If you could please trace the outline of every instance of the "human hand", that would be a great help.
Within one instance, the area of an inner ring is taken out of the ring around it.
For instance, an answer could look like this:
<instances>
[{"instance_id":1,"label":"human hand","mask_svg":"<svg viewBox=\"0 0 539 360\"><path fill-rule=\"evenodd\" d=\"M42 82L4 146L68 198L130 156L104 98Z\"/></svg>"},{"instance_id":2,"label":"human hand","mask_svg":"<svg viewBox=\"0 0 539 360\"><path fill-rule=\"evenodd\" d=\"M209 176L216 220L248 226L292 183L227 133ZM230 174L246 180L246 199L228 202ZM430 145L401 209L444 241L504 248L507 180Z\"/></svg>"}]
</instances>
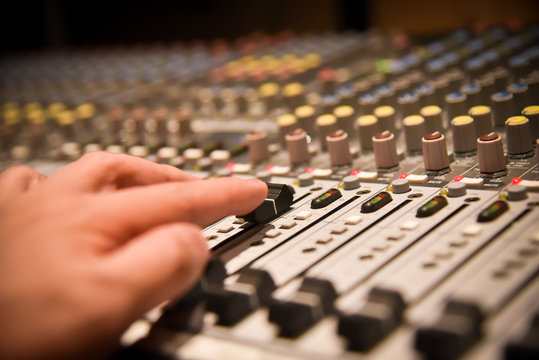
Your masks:
<instances>
[{"instance_id":1,"label":"human hand","mask_svg":"<svg viewBox=\"0 0 539 360\"><path fill-rule=\"evenodd\" d=\"M96 358L112 352L119 336L130 324L148 310L165 300L179 297L192 286L203 270L208 256L206 242L199 229L229 215L247 213L261 203L266 196L267 188L261 181L230 178L202 180L169 166L157 164L126 155L116 155L97 152L86 155L49 178L23 167L10 168L0 175L0 359Z\"/></svg>"}]
</instances>

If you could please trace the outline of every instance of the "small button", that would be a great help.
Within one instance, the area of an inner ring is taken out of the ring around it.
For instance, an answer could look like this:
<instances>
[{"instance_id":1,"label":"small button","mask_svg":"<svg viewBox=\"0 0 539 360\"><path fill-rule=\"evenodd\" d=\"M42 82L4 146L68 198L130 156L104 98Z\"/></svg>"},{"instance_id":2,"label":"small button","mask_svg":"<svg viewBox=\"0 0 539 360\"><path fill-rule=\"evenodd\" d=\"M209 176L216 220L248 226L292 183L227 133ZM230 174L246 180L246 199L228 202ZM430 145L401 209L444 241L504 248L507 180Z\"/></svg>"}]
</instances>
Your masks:
<instances>
[{"instance_id":1,"label":"small button","mask_svg":"<svg viewBox=\"0 0 539 360\"><path fill-rule=\"evenodd\" d=\"M289 229L293 227L297 224L295 221L289 220L284 220L280 223L280 227L284 229Z\"/></svg>"},{"instance_id":2,"label":"small button","mask_svg":"<svg viewBox=\"0 0 539 360\"><path fill-rule=\"evenodd\" d=\"M233 173L237 174L241 174L248 173L252 170L252 165L247 163L236 163L228 169Z\"/></svg>"},{"instance_id":3,"label":"small button","mask_svg":"<svg viewBox=\"0 0 539 360\"><path fill-rule=\"evenodd\" d=\"M298 220L305 220L312 216L312 213L307 211L301 211L295 215L295 219Z\"/></svg>"},{"instance_id":4,"label":"small button","mask_svg":"<svg viewBox=\"0 0 539 360\"><path fill-rule=\"evenodd\" d=\"M272 167L269 170L272 175L287 175L290 171L290 167L286 166L278 166L276 165Z\"/></svg>"},{"instance_id":5,"label":"small button","mask_svg":"<svg viewBox=\"0 0 539 360\"><path fill-rule=\"evenodd\" d=\"M404 236L404 234L402 233L396 233L388 235L386 239L390 241L396 241L401 240Z\"/></svg>"},{"instance_id":6,"label":"small button","mask_svg":"<svg viewBox=\"0 0 539 360\"><path fill-rule=\"evenodd\" d=\"M366 202L362 204L361 211L363 213L369 213L374 212L378 210L387 204L392 201L392 199L391 195L387 192L382 192L376 195Z\"/></svg>"},{"instance_id":7,"label":"small button","mask_svg":"<svg viewBox=\"0 0 539 360\"><path fill-rule=\"evenodd\" d=\"M221 233L227 233L233 230L235 228L232 226L225 226L218 228L218 230L217 231Z\"/></svg>"},{"instance_id":8,"label":"small button","mask_svg":"<svg viewBox=\"0 0 539 360\"><path fill-rule=\"evenodd\" d=\"M336 225L338 226L333 226L330 231L333 234L341 234L347 231L347 228L343 226L340 226Z\"/></svg>"},{"instance_id":9,"label":"small button","mask_svg":"<svg viewBox=\"0 0 539 360\"><path fill-rule=\"evenodd\" d=\"M409 174L406 178L409 182L414 183L425 183L428 181L428 177L427 175Z\"/></svg>"},{"instance_id":10,"label":"small button","mask_svg":"<svg viewBox=\"0 0 539 360\"><path fill-rule=\"evenodd\" d=\"M444 207L448 204L447 199L443 196L436 196L433 198L428 202L419 208L417 211L416 217L422 218L423 217L428 217L433 215Z\"/></svg>"},{"instance_id":11,"label":"small button","mask_svg":"<svg viewBox=\"0 0 539 360\"><path fill-rule=\"evenodd\" d=\"M332 171L331 169L322 169L316 168L310 173L316 178L327 178L331 176L333 172Z\"/></svg>"},{"instance_id":12,"label":"small button","mask_svg":"<svg viewBox=\"0 0 539 360\"><path fill-rule=\"evenodd\" d=\"M275 229L270 229L272 230L268 230L265 234L265 237L270 238L275 238L281 234L281 232Z\"/></svg>"},{"instance_id":13,"label":"small button","mask_svg":"<svg viewBox=\"0 0 539 360\"><path fill-rule=\"evenodd\" d=\"M345 222L346 225L356 225L362 221L364 219L359 215L352 215L348 217Z\"/></svg>"},{"instance_id":14,"label":"small button","mask_svg":"<svg viewBox=\"0 0 539 360\"><path fill-rule=\"evenodd\" d=\"M242 218L240 218L236 217L233 222L233 224L244 224L247 222Z\"/></svg>"},{"instance_id":15,"label":"small button","mask_svg":"<svg viewBox=\"0 0 539 360\"><path fill-rule=\"evenodd\" d=\"M467 187L479 187L485 184L483 178L474 178L464 177L459 181L467 185Z\"/></svg>"},{"instance_id":16,"label":"small button","mask_svg":"<svg viewBox=\"0 0 539 360\"><path fill-rule=\"evenodd\" d=\"M378 173L377 172L361 171L356 174L359 180L376 180L378 175Z\"/></svg>"},{"instance_id":17,"label":"small button","mask_svg":"<svg viewBox=\"0 0 539 360\"><path fill-rule=\"evenodd\" d=\"M317 239L316 242L318 244L324 245L327 244L333 240L333 238L328 235L324 235L326 236L322 236Z\"/></svg>"},{"instance_id":18,"label":"small button","mask_svg":"<svg viewBox=\"0 0 539 360\"><path fill-rule=\"evenodd\" d=\"M311 202L311 208L316 209L323 208L327 206L335 201L341 197L342 197L342 195L339 190L333 188L326 191L326 192L319 196Z\"/></svg>"},{"instance_id":19,"label":"small button","mask_svg":"<svg viewBox=\"0 0 539 360\"><path fill-rule=\"evenodd\" d=\"M400 227L401 230L410 231L415 229L419 225L418 222L411 220L404 222Z\"/></svg>"},{"instance_id":20,"label":"small button","mask_svg":"<svg viewBox=\"0 0 539 360\"><path fill-rule=\"evenodd\" d=\"M507 203L501 200L497 200L499 201L496 201L490 205L478 215L477 221L480 222L489 222L494 220L498 217L503 213L508 210L509 207Z\"/></svg>"},{"instance_id":21,"label":"small button","mask_svg":"<svg viewBox=\"0 0 539 360\"><path fill-rule=\"evenodd\" d=\"M475 224L471 224L466 226L462 229L461 234L465 236L471 236L469 237L476 236L481 233L482 229L483 228L479 225Z\"/></svg>"},{"instance_id":22,"label":"small button","mask_svg":"<svg viewBox=\"0 0 539 360\"><path fill-rule=\"evenodd\" d=\"M524 186L528 189L531 190L539 190L539 180L523 180L518 184Z\"/></svg>"}]
</instances>

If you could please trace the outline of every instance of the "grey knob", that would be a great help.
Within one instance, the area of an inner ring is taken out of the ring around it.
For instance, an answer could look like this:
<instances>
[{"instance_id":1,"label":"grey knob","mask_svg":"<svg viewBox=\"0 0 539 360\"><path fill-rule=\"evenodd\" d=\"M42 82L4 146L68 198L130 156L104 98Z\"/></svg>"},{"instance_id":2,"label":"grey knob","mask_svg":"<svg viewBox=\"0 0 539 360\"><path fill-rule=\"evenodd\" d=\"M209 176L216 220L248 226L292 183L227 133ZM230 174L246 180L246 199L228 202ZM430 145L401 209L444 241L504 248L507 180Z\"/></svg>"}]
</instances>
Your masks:
<instances>
[{"instance_id":1,"label":"grey knob","mask_svg":"<svg viewBox=\"0 0 539 360\"><path fill-rule=\"evenodd\" d=\"M406 178L402 179L400 178L393 181L392 181L391 185L393 189L393 192L397 194L404 193L410 191L410 187L409 182Z\"/></svg>"},{"instance_id":2,"label":"grey knob","mask_svg":"<svg viewBox=\"0 0 539 360\"><path fill-rule=\"evenodd\" d=\"M465 183L461 182L452 182L447 185L448 193L449 197L458 197L466 195L466 187Z\"/></svg>"},{"instance_id":3,"label":"grey knob","mask_svg":"<svg viewBox=\"0 0 539 360\"><path fill-rule=\"evenodd\" d=\"M384 132L374 135L372 139L373 145L373 149L377 168L383 169L392 168L398 166L399 161L397 152L396 147L395 137L392 133L388 131L384 131Z\"/></svg>"},{"instance_id":4,"label":"grey knob","mask_svg":"<svg viewBox=\"0 0 539 360\"><path fill-rule=\"evenodd\" d=\"M507 119L505 123L506 131L507 153L511 155L527 154L532 151L532 142L530 124L528 119L524 116L514 116Z\"/></svg>"},{"instance_id":5,"label":"grey knob","mask_svg":"<svg viewBox=\"0 0 539 360\"><path fill-rule=\"evenodd\" d=\"M298 164L303 163L309 161L310 157L308 150L307 136L306 132L302 129L297 129L285 135L285 137L290 161L291 164Z\"/></svg>"},{"instance_id":6,"label":"grey knob","mask_svg":"<svg viewBox=\"0 0 539 360\"><path fill-rule=\"evenodd\" d=\"M251 162L258 163L267 160L270 156L268 149L267 132L260 130L250 132L246 135L246 139L249 150L249 155Z\"/></svg>"},{"instance_id":7,"label":"grey knob","mask_svg":"<svg viewBox=\"0 0 539 360\"><path fill-rule=\"evenodd\" d=\"M345 190L351 190L356 189L360 187L360 182L358 177L353 175L349 175L349 176L344 177L342 181Z\"/></svg>"},{"instance_id":8,"label":"grey knob","mask_svg":"<svg viewBox=\"0 0 539 360\"><path fill-rule=\"evenodd\" d=\"M498 133L492 131L491 133L482 135L477 139L477 150L480 172L488 174L504 171L506 168L502 140Z\"/></svg>"},{"instance_id":9,"label":"grey knob","mask_svg":"<svg viewBox=\"0 0 539 360\"><path fill-rule=\"evenodd\" d=\"M299 183L299 186L302 187L310 186L314 184L314 177L312 174L308 173L303 173L299 175L297 179Z\"/></svg>"},{"instance_id":10,"label":"grey knob","mask_svg":"<svg viewBox=\"0 0 539 360\"><path fill-rule=\"evenodd\" d=\"M422 139L423 152L424 166L426 170L432 171L436 171L448 168L450 163L447 151L445 136L441 133L437 131L433 133L425 135Z\"/></svg>"},{"instance_id":11,"label":"grey knob","mask_svg":"<svg viewBox=\"0 0 539 360\"><path fill-rule=\"evenodd\" d=\"M519 185L511 185L507 190L508 200L511 201L518 201L523 200L527 198L527 189L525 186Z\"/></svg>"},{"instance_id":12,"label":"grey knob","mask_svg":"<svg viewBox=\"0 0 539 360\"><path fill-rule=\"evenodd\" d=\"M330 162L332 166L339 166L349 164L352 162L352 156L351 156L348 138L348 134L343 130L338 130L326 136L326 140L330 158Z\"/></svg>"},{"instance_id":13,"label":"grey knob","mask_svg":"<svg viewBox=\"0 0 539 360\"><path fill-rule=\"evenodd\" d=\"M477 137L473 117L466 115L462 115L456 117L451 120L452 131L453 135L453 148L456 153L467 153L476 151L476 141Z\"/></svg>"}]
</instances>

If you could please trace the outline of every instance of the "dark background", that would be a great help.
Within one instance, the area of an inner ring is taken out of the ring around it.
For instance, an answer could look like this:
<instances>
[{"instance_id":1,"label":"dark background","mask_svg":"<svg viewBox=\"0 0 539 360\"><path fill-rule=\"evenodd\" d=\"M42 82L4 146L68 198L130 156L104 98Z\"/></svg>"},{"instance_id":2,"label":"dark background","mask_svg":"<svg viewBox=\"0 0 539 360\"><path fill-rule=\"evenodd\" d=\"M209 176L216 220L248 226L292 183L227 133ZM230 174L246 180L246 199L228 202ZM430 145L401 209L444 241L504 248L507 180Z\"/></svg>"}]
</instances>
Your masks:
<instances>
[{"instance_id":1,"label":"dark background","mask_svg":"<svg viewBox=\"0 0 539 360\"><path fill-rule=\"evenodd\" d=\"M513 27L539 21L539 2L535 0L498 1L494 0L456 0L446 1L424 0L246 0L195 0L187 1L157 0L107 1L47 0L35 1L22 0L3 2L1 9L0 28L0 51L103 44L189 40L200 39L206 40L218 38L232 39L256 31L263 31L270 34L286 29L304 32L342 31L347 29L364 30L373 26L384 29L400 28L418 36L435 36L461 26L483 26L508 23Z\"/></svg>"}]
</instances>

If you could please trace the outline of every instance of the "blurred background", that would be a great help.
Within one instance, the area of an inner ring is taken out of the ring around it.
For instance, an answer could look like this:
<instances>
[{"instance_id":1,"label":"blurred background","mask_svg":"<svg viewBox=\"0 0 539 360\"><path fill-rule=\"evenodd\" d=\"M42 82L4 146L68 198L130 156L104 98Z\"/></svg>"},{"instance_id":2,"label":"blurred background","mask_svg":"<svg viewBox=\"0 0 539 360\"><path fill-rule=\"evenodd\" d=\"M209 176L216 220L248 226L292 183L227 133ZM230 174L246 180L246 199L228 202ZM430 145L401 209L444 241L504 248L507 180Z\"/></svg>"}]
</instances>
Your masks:
<instances>
[{"instance_id":1,"label":"blurred background","mask_svg":"<svg viewBox=\"0 0 539 360\"><path fill-rule=\"evenodd\" d=\"M143 42L207 40L216 38L233 39L259 30L271 34L287 29L300 33L307 32L342 31L349 29L362 30L369 28L378 28L383 30L400 29L414 36L425 38L435 37L459 27L470 26L479 29L492 25L507 25L514 28L527 24L539 22L539 2L535 0L494 1L490 0L457 0L447 1L415 0L411 1L375 0L211 0L174 1L158 0L104 1L37 0L33 1L11 1L3 3L0 25L0 50L5 52L28 49Z\"/></svg>"}]
</instances>

